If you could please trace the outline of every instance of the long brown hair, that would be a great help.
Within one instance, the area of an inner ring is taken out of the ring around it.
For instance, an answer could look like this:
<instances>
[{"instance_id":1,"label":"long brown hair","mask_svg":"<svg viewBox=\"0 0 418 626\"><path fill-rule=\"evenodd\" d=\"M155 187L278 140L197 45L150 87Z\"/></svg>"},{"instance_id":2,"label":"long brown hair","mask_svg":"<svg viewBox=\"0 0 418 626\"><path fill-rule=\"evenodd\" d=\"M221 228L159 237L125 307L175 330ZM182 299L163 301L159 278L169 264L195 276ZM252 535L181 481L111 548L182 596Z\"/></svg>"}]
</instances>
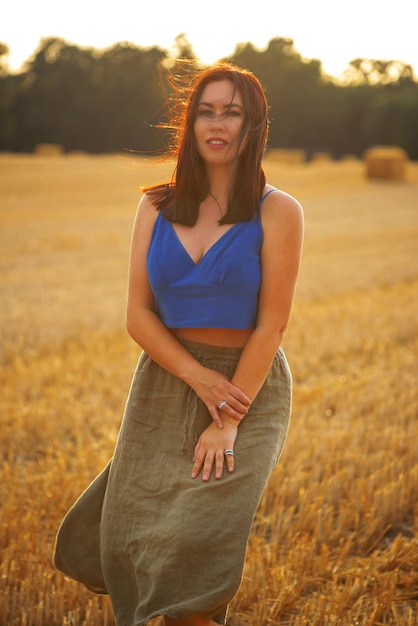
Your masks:
<instances>
[{"instance_id":1,"label":"long brown hair","mask_svg":"<svg viewBox=\"0 0 418 626\"><path fill-rule=\"evenodd\" d=\"M178 160L171 183L146 187L142 190L150 195L158 210L164 210L165 217L171 221L193 226L197 221L199 206L210 190L203 160L198 152L194 132L194 124L203 91L208 84L215 81L228 80L233 83L233 93L238 91L242 97L244 109L244 120L239 139L227 211L220 224L251 220L257 210L266 180L262 164L268 136L268 104L261 84L254 74L231 63L223 62L201 71L189 87L187 100L176 99L183 105L181 112L168 127L176 129L176 135L169 154ZM245 138L245 149L238 154L239 148Z\"/></svg>"}]
</instances>

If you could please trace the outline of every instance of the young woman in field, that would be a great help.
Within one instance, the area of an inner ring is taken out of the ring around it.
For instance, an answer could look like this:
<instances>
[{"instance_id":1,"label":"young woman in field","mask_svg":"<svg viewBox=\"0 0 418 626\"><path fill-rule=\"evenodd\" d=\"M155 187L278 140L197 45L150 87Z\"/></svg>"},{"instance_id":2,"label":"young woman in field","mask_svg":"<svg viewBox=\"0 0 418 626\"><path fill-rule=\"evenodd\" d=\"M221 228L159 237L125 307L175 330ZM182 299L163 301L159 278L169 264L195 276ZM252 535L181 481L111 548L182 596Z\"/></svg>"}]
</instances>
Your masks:
<instances>
[{"instance_id":1,"label":"young woman in field","mask_svg":"<svg viewBox=\"0 0 418 626\"><path fill-rule=\"evenodd\" d=\"M110 470L103 473L77 502L71 516L97 498L101 510L99 574L84 582L92 589L109 593L118 626L145 626L152 617L163 614L166 626L213 626L226 623L227 607L239 588L251 524L264 489L280 455L287 434L291 404L291 375L281 344L292 307L302 246L303 220L301 207L294 198L266 183L262 162L268 134L268 106L260 83L252 73L225 63L202 71L190 89L176 146L177 166L171 183L146 188L138 209L132 236L127 314L127 330L143 350L135 373ZM97 494L105 492L103 504Z\"/></svg>"}]
</instances>

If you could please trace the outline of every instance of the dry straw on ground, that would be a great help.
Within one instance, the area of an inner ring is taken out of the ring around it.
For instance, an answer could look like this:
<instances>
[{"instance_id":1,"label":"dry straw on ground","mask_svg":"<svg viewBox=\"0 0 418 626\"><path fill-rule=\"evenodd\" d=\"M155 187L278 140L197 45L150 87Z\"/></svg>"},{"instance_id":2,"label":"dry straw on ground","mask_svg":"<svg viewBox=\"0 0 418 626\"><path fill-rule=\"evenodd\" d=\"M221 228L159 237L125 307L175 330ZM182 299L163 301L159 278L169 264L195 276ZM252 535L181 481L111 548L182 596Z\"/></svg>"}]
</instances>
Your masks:
<instances>
[{"instance_id":1,"label":"dry straw on ground","mask_svg":"<svg viewBox=\"0 0 418 626\"><path fill-rule=\"evenodd\" d=\"M292 319L284 344L294 375L294 405L291 429L285 450L255 519L242 586L231 607L231 626L344 626L417 625L418 584L417 489L417 241L418 164L410 164L404 184L365 180L362 162L288 164L265 161L269 180L302 200L306 217L306 236L303 263ZM0 155L0 206L2 259L0 324L2 336L0 368L1 399L0 466L1 626L113 626L109 598L95 596L52 569L51 556L56 529L66 509L111 456L138 349L123 330L128 248L139 187L171 173L171 167L118 157L59 157L55 159Z\"/></svg>"}]
</instances>

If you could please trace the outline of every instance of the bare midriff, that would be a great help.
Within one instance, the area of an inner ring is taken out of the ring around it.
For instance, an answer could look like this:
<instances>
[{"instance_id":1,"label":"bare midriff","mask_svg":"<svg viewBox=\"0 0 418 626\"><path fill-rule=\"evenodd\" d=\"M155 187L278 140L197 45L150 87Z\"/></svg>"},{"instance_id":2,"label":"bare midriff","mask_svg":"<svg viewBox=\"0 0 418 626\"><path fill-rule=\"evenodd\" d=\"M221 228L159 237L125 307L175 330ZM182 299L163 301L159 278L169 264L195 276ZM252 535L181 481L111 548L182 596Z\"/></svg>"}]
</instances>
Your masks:
<instances>
[{"instance_id":1,"label":"bare midriff","mask_svg":"<svg viewBox=\"0 0 418 626\"><path fill-rule=\"evenodd\" d=\"M218 328L171 328L170 330L173 335L181 339L188 340L211 345L215 345L225 347L243 347L252 333L254 329L240 329Z\"/></svg>"}]
</instances>

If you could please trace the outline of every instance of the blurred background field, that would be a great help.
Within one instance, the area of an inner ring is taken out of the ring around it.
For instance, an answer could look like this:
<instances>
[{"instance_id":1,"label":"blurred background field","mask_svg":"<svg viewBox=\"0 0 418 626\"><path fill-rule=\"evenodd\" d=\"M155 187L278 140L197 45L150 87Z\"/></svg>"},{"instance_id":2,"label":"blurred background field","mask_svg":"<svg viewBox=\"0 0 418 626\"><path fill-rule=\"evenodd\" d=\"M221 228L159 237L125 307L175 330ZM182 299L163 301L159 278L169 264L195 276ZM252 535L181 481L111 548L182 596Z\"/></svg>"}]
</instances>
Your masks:
<instances>
[{"instance_id":1,"label":"blurred background field","mask_svg":"<svg viewBox=\"0 0 418 626\"><path fill-rule=\"evenodd\" d=\"M231 626L414 625L418 623L417 455L418 371L418 163L409 163L404 181L366 180L363 162L353 159L337 162L325 159L307 163L285 163L270 157L264 162L269 182L296 196L305 207L306 229L303 262L293 314L284 345L294 375L294 406L289 439L255 521L242 586L231 608ZM56 529L65 511L111 456L139 349L124 330L128 254L131 230L141 185L170 178L173 166L129 154L108 156L66 155L52 157L2 154L0 158L0 224L1 252L0 441L2 460L0 468L1 626L113 626L109 600L92 594L52 569L51 558Z\"/></svg>"}]
</instances>

